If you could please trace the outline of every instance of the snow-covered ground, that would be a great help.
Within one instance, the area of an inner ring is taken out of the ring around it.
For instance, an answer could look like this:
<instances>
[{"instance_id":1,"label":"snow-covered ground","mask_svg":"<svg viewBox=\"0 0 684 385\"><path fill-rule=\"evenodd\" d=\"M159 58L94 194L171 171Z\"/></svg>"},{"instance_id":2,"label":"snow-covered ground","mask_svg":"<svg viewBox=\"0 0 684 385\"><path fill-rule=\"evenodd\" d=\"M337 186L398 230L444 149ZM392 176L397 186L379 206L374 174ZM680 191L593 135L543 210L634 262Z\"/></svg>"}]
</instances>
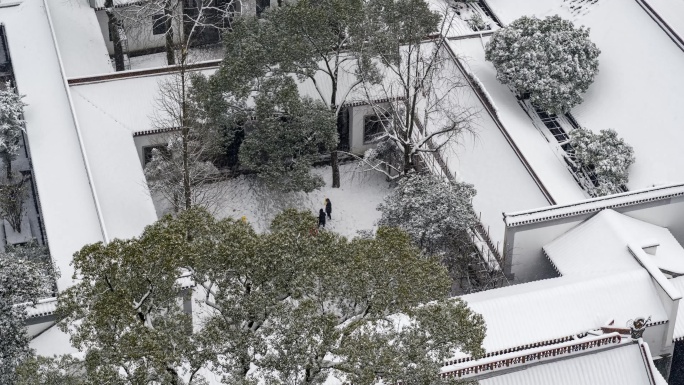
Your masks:
<instances>
[{"instance_id":1,"label":"snow-covered ground","mask_svg":"<svg viewBox=\"0 0 684 385\"><path fill-rule=\"evenodd\" d=\"M273 218L284 209L291 208L310 211L317 217L320 208L324 208L324 198L330 198L332 205L332 220L327 221L326 228L347 237L355 237L359 231L374 230L381 214L376 209L391 189L383 174L372 171L362 171L353 163L340 165L341 179L341 188L331 188L332 175L330 167L314 168L313 172L322 176L326 185L320 189L307 194L302 192L285 193L269 190L263 186L252 177L242 176L222 182L223 197L214 212L218 218L231 217L239 220L243 215L258 232L266 231ZM158 211L165 212L168 208L168 204L155 198Z\"/></svg>"},{"instance_id":2,"label":"snow-covered ground","mask_svg":"<svg viewBox=\"0 0 684 385\"><path fill-rule=\"evenodd\" d=\"M636 161L630 169L628 189L641 189L655 184L676 183L684 181L684 155L680 144L684 142L684 112L682 108L681 93L684 88L684 53L636 1L611 0L589 1L547 0L532 0L511 2L507 0L488 0L489 4L505 24L523 15L535 15L541 17L557 14L574 22L576 26L583 25L590 28L590 38L602 52L599 58L599 73L585 95L583 103L572 109L572 114L581 125L596 132L600 130L612 128L634 148ZM486 84L490 93L496 88ZM665 13L664 18L668 20L673 18ZM668 0L677 4L682 0ZM532 152L523 150L526 155Z\"/></svg>"}]
</instances>

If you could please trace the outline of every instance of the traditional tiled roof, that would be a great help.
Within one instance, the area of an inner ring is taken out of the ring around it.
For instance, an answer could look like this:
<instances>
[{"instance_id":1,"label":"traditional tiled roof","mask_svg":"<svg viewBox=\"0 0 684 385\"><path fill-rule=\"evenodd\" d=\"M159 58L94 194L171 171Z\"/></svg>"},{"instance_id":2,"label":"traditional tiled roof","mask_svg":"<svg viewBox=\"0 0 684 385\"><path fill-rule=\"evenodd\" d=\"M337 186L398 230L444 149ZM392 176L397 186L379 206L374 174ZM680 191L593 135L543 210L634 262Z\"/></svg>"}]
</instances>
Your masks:
<instances>
[{"instance_id":1,"label":"traditional tiled roof","mask_svg":"<svg viewBox=\"0 0 684 385\"><path fill-rule=\"evenodd\" d=\"M625 326L628 320L640 315L651 316L652 324L668 322L668 316L659 298L654 281L649 273L643 269L638 269L609 275L561 277L500 288L468 295L462 297L472 310L482 315L487 326L487 334L483 343L485 350L493 355L535 346L545 345L545 341L562 340L574 335L581 335L606 325L608 321L613 320L616 326Z\"/></svg>"},{"instance_id":2,"label":"traditional tiled roof","mask_svg":"<svg viewBox=\"0 0 684 385\"><path fill-rule=\"evenodd\" d=\"M604 335L582 338L547 347L537 348L493 358L487 358L472 362L444 368L441 375L445 378L464 378L477 379L481 385L587 385L591 384L614 385L658 385L666 383L654 367L647 344L640 340L635 341L628 337L613 332Z\"/></svg>"}]
</instances>

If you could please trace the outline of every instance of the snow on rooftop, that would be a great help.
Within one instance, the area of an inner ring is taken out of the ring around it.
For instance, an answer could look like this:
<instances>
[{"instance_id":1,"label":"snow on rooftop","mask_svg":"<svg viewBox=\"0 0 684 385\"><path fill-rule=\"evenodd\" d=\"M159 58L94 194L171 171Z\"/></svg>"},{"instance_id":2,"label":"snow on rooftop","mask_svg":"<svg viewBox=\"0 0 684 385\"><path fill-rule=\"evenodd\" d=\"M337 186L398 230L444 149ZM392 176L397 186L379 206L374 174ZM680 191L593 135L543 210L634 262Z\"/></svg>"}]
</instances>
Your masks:
<instances>
[{"instance_id":1,"label":"snow on rooftop","mask_svg":"<svg viewBox=\"0 0 684 385\"><path fill-rule=\"evenodd\" d=\"M78 137L74 117L71 112L68 95L43 1L39 0L25 0L20 6L0 9L0 23L4 24L19 93L26 94L25 115L27 134L42 212L52 258L61 275L57 283L60 291L71 285L73 269L70 265L73 253L86 244L102 241L103 236Z\"/></svg>"},{"instance_id":2,"label":"snow on rooftop","mask_svg":"<svg viewBox=\"0 0 684 385\"><path fill-rule=\"evenodd\" d=\"M586 332L604 326L608 320L615 320L615 325L619 327L626 325L627 321L641 314L650 314L653 323L664 321L668 319L650 275L647 271L641 269L604 276L582 277L562 277L510 286L468 295L462 297L474 311L483 315L488 330L482 346L490 353L525 345L552 340Z\"/></svg>"},{"instance_id":3,"label":"snow on rooftop","mask_svg":"<svg viewBox=\"0 0 684 385\"><path fill-rule=\"evenodd\" d=\"M35 350L36 355L48 357L70 354L82 357L84 355L79 350L72 346L69 334L61 331L55 324L48 329L31 340L29 345L31 349Z\"/></svg>"},{"instance_id":4,"label":"snow on rooftop","mask_svg":"<svg viewBox=\"0 0 684 385\"><path fill-rule=\"evenodd\" d=\"M642 267L627 248L628 243L645 246L654 243L658 245L654 255L647 254L645 258L651 260L661 269L667 270L675 273L684 274L684 250L667 228L654 225L608 209L600 212L588 220L543 247L545 252L561 275L573 275L589 273L604 273L628 270L641 269Z\"/></svg>"},{"instance_id":5,"label":"snow on rooftop","mask_svg":"<svg viewBox=\"0 0 684 385\"><path fill-rule=\"evenodd\" d=\"M680 38L684 39L684 0L640 0L642 1L653 9L675 32Z\"/></svg>"},{"instance_id":6,"label":"snow on rooftop","mask_svg":"<svg viewBox=\"0 0 684 385\"><path fill-rule=\"evenodd\" d=\"M651 375L652 371L657 371L650 360L646 361L640 344L631 343L608 348L598 352L559 359L537 365L529 365L488 378L479 380L480 385L591 385L595 384L608 385L652 385Z\"/></svg>"},{"instance_id":7,"label":"snow on rooftop","mask_svg":"<svg viewBox=\"0 0 684 385\"><path fill-rule=\"evenodd\" d=\"M66 74L68 78L80 77L88 75L114 72L109 56L102 32L95 13L89 5L88 0L49 0L48 3L52 18L61 56L64 63Z\"/></svg>"},{"instance_id":8,"label":"snow on rooftop","mask_svg":"<svg viewBox=\"0 0 684 385\"><path fill-rule=\"evenodd\" d=\"M484 47L489 37L475 37L449 41L450 45L465 67L477 77L488 93L497 111L498 117L509 134L553 198L558 203L566 203L585 199L587 196L573 178L564 161L558 153L554 151L544 135L534 126L532 121L526 113L518 104L514 94L496 79L496 71L492 64L486 61L484 57Z\"/></svg>"},{"instance_id":9,"label":"snow on rooftop","mask_svg":"<svg viewBox=\"0 0 684 385\"><path fill-rule=\"evenodd\" d=\"M599 211L608 208L613 208L653 201L662 200L684 195L684 184L668 185L648 188L612 195L590 199L564 205L550 206L538 209L516 212L505 213L504 221L508 227L558 218Z\"/></svg>"},{"instance_id":10,"label":"snow on rooftop","mask_svg":"<svg viewBox=\"0 0 684 385\"><path fill-rule=\"evenodd\" d=\"M590 38L602 50L599 59L599 73L585 95L583 103L571 110L580 125L595 131L612 128L634 148L636 161L630 168L628 188L639 189L655 184L684 182L684 168L672 166L684 163L684 153L679 146L684 140L684 111L681 107L681 91L684 87L684 53L636 1L606 0L576 4L560 0L528 0L524 1L488 0L490 5L506 24L524 15L535 15L541 17L557 14L574 21L575 25L583 25L590 28ZM681 0L666 0L670 2L681 2Z\"/></svg>"},{"instance_id":11,"label":"snow on rooftop","mask_svg":"<svg viewBox=\"0 0 684 385\"><path fill-rule=\"evenodd\" d=\"M503 245L505 228L502 222L502 212L520 209L544 206L549 203L505 137L472 88L466 87L459 90L459 102L461 107L474 109L479 111L474 121L474 127L476 131L473 135L466 133L452 141L443 149L443 157L449 169L460 180L474 185L478 193L473 200L474 209L481 217L481 222L489 229L490 239ZM454 62L446 62L445 70L457 76L464 76Z\"/></svg>"}]
</instances>

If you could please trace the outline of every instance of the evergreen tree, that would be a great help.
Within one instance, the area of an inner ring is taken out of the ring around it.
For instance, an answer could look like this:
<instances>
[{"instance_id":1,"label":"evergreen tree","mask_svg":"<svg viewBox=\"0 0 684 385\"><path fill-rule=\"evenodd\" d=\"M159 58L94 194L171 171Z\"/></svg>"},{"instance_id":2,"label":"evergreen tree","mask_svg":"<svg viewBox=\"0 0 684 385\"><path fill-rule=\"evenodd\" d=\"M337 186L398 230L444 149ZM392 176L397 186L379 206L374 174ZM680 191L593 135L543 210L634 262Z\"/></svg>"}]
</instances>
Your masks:
<instances>
[{"instance_id":1,"label":"evergreen tree","mask_svg":"<svg viewBox=\"0 0 684 385\"><path fill-rule=\"evenodd\" d=\"M146 229L141 238L87 246L75 255L74 265L81 280L60 297L59 311L66 325L76 320L72 342L87 352L83 377L94 383L124 383L157 382L182 384L197 381L197 369L209 367L224 374L225 383L322 383L332 376L348 383L373 383L380 374L386 381L412 384L441 383L437 376L443 361L458 350L481 357L485 328L481 316L471 312L460 299L447 299L450 280L445 270L433 258L425 258L402 230L380 227L376 236L349 241L332 232L317 232L316 219L310 213L287 210L275 218L268 233L258 235L247 222L232 219L216 220L201 210L194 209L161 220ZM177 277L188 273L197 286L193 308L199 318L191 327L178 299L183 293Z\"/></svg>"},{"instance_id":2,"label":"evergreen tree","mask_svg":"<svg viewBox=\"0 0 684 385\"><path fill-rule=\"evenodd\" d=\"M257 172L257 176L273 188L283 191L300 191L310 192L325 185L320 176L311 174L310 170L315 161L319 159L321 152L328 152L334 149L337 144L337 133L334 119L324 104L308 99L301 99L294 81L288 77L266 79L261 91L255 99L255 127L247 133L239 152L239 159L243 167Z\"/></svg>"},{"instance_id":3,"label":"evergreen tree","mask_svg":"<svg viewBox=\"0 0 684 385\"><path fill-rule=\"evenodd\" d=\"M23 113L23 109L26 105L21 99L25 96L17 94L15 89L10 82L6 82L4 88L0 92L0 155L5 165L6 173L6 177L9 181L13 177L11 164L19 154L24 126Z\"/></svg>"},{"instance_id":4,"label":"evergreen tree","mask_svg":"<svg viewBox=\"0 0 684 385\"><path fill-rule=\"evenodd\" d=\"M485 47L486 60L491 61L497 70L497 79L504 84L509 84L520 96L528 94L532 104L550 113L559 114L565 113L582 101L581 95L588 89L598 71L598 57L601 51L589 39L589 29L583 27L575 28L572 22L555 15L540 19L533 17L523 16L495 33Z\"/></svg>"},{"instance_id":5,"label":"evergreen tree","mask_svg":"<svg viewBox=\"0 0 684 385\"><path fill-rule=\"evenodd\" d=\"M592 185L586 186L592 196L603 196L623 192L622 187L628 183L628 169L635 161L634 152L631 146L618 137L616 130L601 130L598 135L587 129L579 128L570 132L570 143L575 152L569 157L576 162L580 167L595 174L598 186Z\"/></svg>"},{"instance_id":6,"label":"evergreen tree","mask_svg":"<svg viewBox=\"0 0 684 385\"><path fill-rule=\"evenodd\" d=\"M11 251L0 254L0 337L0 384L13 384L17 378L16 367L31 356L32 352L29 346L29 339L25 326L26 308L40 299L52 295L53 278L45 264L26 258L21 258L27 255Z\"/></svg>"},{"instance_id":7,"label":"evergreen tree","mask_svg":"<svg viewBox=\"0 0 684 385\"><path fill-rule=\"evenodd\" d=\"M441 251L450 240L459 237L460 233L473 227L477 222L472 205L472 200L476 193L472 185L447 181L431 174L418 174L401 180L398 187L390 194L378 208L383 214L378 224L385 226L391 226L398 227L406 231L420 248L430 253Z\"/></svg>"}]
</instances>

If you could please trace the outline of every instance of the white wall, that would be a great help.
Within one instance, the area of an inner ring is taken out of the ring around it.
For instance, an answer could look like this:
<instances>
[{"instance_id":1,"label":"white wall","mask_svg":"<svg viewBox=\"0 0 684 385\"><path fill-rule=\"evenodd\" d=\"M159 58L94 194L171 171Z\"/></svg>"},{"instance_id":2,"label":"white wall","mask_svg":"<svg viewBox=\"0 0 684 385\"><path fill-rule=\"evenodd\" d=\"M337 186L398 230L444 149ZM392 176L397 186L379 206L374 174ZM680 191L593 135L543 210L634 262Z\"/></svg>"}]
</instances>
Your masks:
<instances>
[{"instance_id":1,"label":"white wall","mask_svg":"<svg viewBox=\"0 0 684 385\"><path fill-rule=\"evenodd\" d=\"M150 146L162 145L166 144L170 133L158 133L156 134L145 135L139 136L135 136L134 141L139 160L142 167L144 168L144 157L143 148Z\"/></svg>"},{"instance_id":2,"label":"white wall","mask_svg":"<svg viewBox=\"0 0 684 385\"><path fill-rule=\"evenodd\" d=\"M512 273L516 284L555 276L555 271L543 254L542 247L597 213L592 212L568 217L549 220L506 228L505 239L505 255L507 272ZM651 202L641 203L620 207L616 207L612 209L628 216L656 225L668 228L680 244L684 244L684 197L674 197Z\"/></svg>"},{"instance_id":3,"label":"white wall","mask_svg":"<svg viewBox=\"0 0 684 385\"><path fill-rule=\"evenodd\" d=\"M373 147L373 144L367 144L363 142L364 132L364 117L368 115L375 115L372 105L362 105L360 106L354 106L349 109L350 116L349 117L349 138L350 152L360 155L364 153L367 150ZM377 105L378 108L383 109L390 109L389 103L383 103Z\"/></svg>"},{"instance_id":4,"label":"white wall","mask_svg":"<svg viewBox=\"0 0 684 385\"><path fill-rule=\"evenodd\" d=\"M153 25L152 16L146 18L140 23L124 22L124 27L126 31L128 39L128 53L134 53L138 51L165 47L165 34L153 35ZM108 19L105 10L95 11L109 54L113 56L114 52L113 42L109 39ZM178 43L180 34L174 24L174 40Z\"/></svg>"}]
</instances>

